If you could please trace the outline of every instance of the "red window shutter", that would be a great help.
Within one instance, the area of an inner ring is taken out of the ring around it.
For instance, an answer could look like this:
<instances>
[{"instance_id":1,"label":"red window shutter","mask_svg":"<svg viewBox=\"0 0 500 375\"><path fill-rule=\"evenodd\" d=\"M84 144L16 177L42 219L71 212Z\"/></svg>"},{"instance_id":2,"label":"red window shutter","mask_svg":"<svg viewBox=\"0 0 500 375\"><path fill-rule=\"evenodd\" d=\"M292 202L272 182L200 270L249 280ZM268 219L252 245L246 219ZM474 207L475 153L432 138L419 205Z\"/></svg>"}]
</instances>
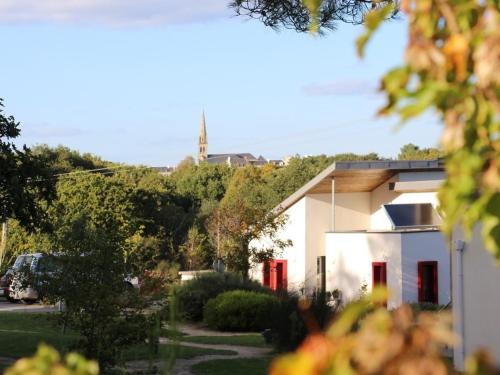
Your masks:
<instances>
[{"instance_id":1,"label":"red window shutter","mask_svg":"<svg viewBox=\"0 0 500 375\"><path fill-rule=\"evenodd\" d=\"M434 282L433 286L434 298L434 303L437 304L439 303L438 284L438 265L437 261L431 263L433 263L433 274Z\"/></svg>"},{"instance_id":2,"label":"red window shutter","mask_svg":"<svg viewBox=\"0 0 500 375\"><path fill-rule=\"evenodd\" d=\"M270 285L270 262L268 261L264 261L262 267L262 284L269 287Z\"/></svg>"},{"instance_id":3,"label":"red window shutter","mask_svg":"<svg viewBox=\"0 0 500 375\"><path fill-rule=\"evenodd\" d=\"M423 268L423 262L418 262L418 273L417 280L418 296L418 300L419 302L423 302L424 297L423 294L422 282Z\"/></svg>"}]
</instances>

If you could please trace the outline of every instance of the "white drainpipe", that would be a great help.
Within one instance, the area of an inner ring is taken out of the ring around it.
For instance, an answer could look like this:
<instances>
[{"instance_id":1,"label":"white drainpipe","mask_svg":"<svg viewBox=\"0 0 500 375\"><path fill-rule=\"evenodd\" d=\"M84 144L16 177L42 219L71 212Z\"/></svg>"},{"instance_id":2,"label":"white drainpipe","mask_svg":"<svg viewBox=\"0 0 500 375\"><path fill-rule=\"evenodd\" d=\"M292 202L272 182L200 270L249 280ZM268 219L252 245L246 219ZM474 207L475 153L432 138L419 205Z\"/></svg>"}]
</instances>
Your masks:
<instances>
[{"instance_id":1,"label":"white drainpipe","mask_svg":"<svg viewBox=\"0 0 500 375\"><path fill-rule=\"evenodd\" d=\"M331 206L332 204L331 213L331 232L335 232L335 177L332 177L331 187L332 191L331 196Z\"/></svg>"},{"instance_id":2,"label":"white drainpipe","mask_svg":"<svg viewBox=\"0 0 500 375\"><path fill-rule=\"evenodd\" d=\"M455 363L457 370L462 371L464 370L465 351L465 341L464 316L465 312L464 301L463 278L464 278L463 265L463 252L465 249L465 242L461 240L456 240L454 243L454 249L456 252L456 287L455 292L456 300L452 302L457 306L453 309L456 311L455 318L455 329L460 339L456 353L456 358Z\"/></svg>"}]
</instances>

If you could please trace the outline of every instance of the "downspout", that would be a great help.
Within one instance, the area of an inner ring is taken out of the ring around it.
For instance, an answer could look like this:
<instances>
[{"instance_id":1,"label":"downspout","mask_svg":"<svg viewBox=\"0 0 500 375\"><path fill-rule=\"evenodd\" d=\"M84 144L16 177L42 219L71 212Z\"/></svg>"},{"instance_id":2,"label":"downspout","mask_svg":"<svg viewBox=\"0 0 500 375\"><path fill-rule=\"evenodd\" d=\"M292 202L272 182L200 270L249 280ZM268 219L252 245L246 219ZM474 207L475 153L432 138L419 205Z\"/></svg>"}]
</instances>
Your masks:
<instances>
[{"instance_id":1,"label":"downspout","mask_svg":"<svg viewBox=\"0 0 500 375\"><path fill-rule=\"evenodd\" d=\"M331 206L332 204L331 213L331 227L330 225L331 232L335 232L335 177L332 177L331 188L332 191L331 196Z\"/></svg>"},{"instance_id":2,"label":"downspout","mask_svg":"<svg viewBox=\"0 0 500 375\"><path fill-rule=\"evenodd\" d=\"M464 274L463 269L463 252L465 249L465 242L461 240L455 240L453 244L456 252L456 288L455 293L456 299L453 303L456 307L457 314L455 314L455 328L458 335L461 340L458 345L458 353L456 363L457 370L462 371L464 370L465 351L465 333L464 320L465 308L464 301L463 278Z\"/></svg>"}]
</instances>

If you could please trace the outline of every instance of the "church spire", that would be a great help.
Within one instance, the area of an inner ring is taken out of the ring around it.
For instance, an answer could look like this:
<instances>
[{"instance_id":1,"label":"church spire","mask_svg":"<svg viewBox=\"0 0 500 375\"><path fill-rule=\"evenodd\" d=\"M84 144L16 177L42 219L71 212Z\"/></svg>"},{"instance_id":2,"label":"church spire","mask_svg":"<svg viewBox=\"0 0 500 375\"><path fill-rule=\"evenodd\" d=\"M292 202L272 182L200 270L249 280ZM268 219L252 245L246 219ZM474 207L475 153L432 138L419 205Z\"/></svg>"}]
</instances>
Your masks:
<instances>
[{"instance_id":1,"label":"church spire","mask_svg":"<svg viewBox=\"0 0 500 375\"><path fill-rule=\"evenodd\" d=\"M199 143L198 157L198 161L201 162L207 159L208 155L207 153L208 151L208 146L207 135L204 110L202 113L200 124Z\"/></svg>"}]
</instances>

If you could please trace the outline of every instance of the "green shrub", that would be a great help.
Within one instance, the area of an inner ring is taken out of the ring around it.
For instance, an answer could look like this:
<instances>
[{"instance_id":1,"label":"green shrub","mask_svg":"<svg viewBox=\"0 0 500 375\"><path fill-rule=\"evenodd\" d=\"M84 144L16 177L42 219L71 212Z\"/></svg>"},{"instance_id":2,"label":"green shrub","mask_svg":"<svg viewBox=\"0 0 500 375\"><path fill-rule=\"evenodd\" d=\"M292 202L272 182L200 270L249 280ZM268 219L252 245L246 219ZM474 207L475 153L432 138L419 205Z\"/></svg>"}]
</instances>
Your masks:
<instances>
[{"instance_id":1,"label":"green shrub","mask_svg":"<svg viewBox=\"0 0 500 375\"><path fill-rule=\"evenodd\" d=\"M281 292L279 302L279 309L278 316L281 318L273 320L272 333L272 342L274 347L281 351L286 351L295 350L302 342L310 332L303 319L304 313L299 310L298 304L300 299L298 295L291 293ZM322 329L326 327L331 322L334 317L336 310L327 304L328 300L326 293L314 293L309 299L309 307L307 310L308 319L311 319L315 325Z\"/></svg>"},{"instance_id":2,"label":"green shrub","mask_svg":"<svg viewBox=\"0 0 500 375\"><path fill-rule=\"evenodd\" d=\"M207 302L204 309L204 320L210 328L219 330L236 331L257 331L272 327L273 321L279 317L279 302L277 297L269 294L240 290L236 290L223 293L212 299Z\"/></svg>"},{"instance_id":3,"label":"green shrub","mask_svg":"<svg viewBox=\"0 0 500 375\"><path fill-rule=\"evenodd\" d=\"M177 293L179 304L179 311L182 317L191 321L201 321L203 318L203 309L208 300L216 297L223 292L234 290L245 290L266 293L270 293L270 290L257 282L245 279L238 275L230 273L215 273L203 274L181 285L178 289Z\"/></svg>"}]
</instances>

